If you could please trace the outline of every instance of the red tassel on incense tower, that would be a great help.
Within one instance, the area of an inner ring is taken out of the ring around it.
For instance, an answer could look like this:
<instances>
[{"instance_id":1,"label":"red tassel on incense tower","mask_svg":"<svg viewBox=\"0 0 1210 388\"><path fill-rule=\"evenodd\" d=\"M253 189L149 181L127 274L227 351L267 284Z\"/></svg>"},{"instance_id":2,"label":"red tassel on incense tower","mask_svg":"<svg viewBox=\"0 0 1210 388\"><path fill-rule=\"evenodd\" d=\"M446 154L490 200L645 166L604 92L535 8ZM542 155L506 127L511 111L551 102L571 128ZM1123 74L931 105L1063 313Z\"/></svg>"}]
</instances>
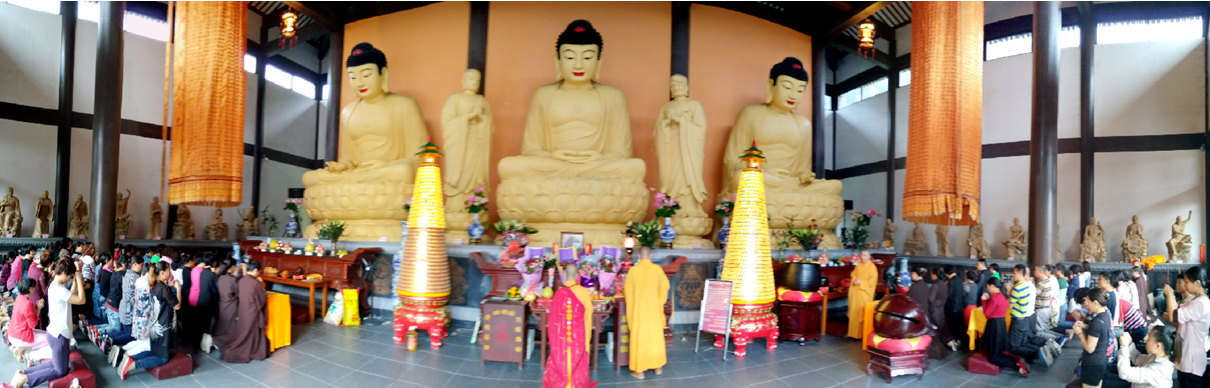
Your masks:
<instances>
[{"instance_id":1,"label":"red tassel on incense tower","mask_svg":"<svg viewBox=\"0 0 1210 388\"><path fill-rule=\"evenodd\" d=\"M442 189L441 173L436 161L441 154L437 146L432 143L431 138L418 154L423 162L417 171L411 206L408 216L408 232L403 253L401 269L396 290L402 303L394 311L394 342L403 343L407 332L412 329L428 331L432 348L439 348L447 334L446 329L450 320L446 305L450 292L450 280L445 236L444 199Z\"/></svg>"}]
</instances>

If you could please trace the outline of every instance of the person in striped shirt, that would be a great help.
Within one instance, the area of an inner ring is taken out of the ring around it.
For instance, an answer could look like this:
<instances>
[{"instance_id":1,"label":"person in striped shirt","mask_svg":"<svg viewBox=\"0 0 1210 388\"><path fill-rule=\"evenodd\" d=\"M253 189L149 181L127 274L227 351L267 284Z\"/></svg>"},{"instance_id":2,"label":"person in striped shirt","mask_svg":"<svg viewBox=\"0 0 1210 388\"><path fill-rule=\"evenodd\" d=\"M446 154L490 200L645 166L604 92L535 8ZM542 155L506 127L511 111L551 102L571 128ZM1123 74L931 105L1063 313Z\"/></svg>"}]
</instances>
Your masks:
<instances>
[{"instance_id":1,"label":"person in striped shirt","mask_svg":"<svg viewBox=\"0 0 1210 388\"><path fill-rule=\"evenodd\" d=\"M1023 358L1030 363L1039 356L1039 347L1032 342L1036 331L1035 316L1036 293L1034 285L1030 281L1027 267L1021 263L1013 268L1012 278L1014 283L1009 300L1009 311L1012 316L1012 321L1009 330L1009 343L1011 347L1011 352Z\"/></svg>"}]
</instances>

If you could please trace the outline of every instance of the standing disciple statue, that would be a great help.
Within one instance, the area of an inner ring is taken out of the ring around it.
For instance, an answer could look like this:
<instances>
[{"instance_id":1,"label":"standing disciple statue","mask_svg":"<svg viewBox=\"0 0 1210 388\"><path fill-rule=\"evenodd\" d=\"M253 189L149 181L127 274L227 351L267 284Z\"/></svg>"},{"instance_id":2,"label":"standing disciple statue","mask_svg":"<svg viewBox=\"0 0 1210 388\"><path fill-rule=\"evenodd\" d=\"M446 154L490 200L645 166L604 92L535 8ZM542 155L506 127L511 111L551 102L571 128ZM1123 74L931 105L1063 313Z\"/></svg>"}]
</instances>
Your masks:
<instances>
[{"instance_id":1,"label":"standing disciple statue","mask_svg":"<svg viewBox=\"0 0 1210 388\"><path fill-rule=\"evenodd\" d=\"M939 224L935 229L936 238L938 247L937 252L937 256L946 257L953 257L950 247L948 234L949 226L948 224Z\"/></svg>"},{"instance_id":2,"label":"standing disciple statue","mask_svg":"<svg viewBox=\"0 0 1210 388\"><path fill-rule=\"evenodd\" d=\"M6 196L0 199L0 234L16 237L20 235L20 231L23 220L21 213L19 200L14 195L13 187L8 187Z\"/></svg>"},{"instance_id":3,"label":"standing disciple statue","mask_svg":"<svg viewBox=\"0 0 1210 388\"><path fill-rule=\"evenodd\" d=\"M258 219L255 207L250 207L249 209L241 214L241 222L237 231L237 241L245 240L249 236L257 236L262 235L259 226L259 219Z\"/></svg>"},{"instance_id":4,"label":"standing disciple statue","mask_svg":"<svg viewBox=\"0 0 1210 388\"><path fill-rule=\"evenodd\" d=\"M89 227L90 223L88 215L88 206L80 193L72 207L72 217L69 221L69 238L87 238L89 231Z\"/></svg>"},{"instance_id":5,"label":"standing disciple statue","mask_svg":"<svg viewBox=\"0 0 1210 388\"><path fill-rule=\"evenodd\" d=\"M1125 262L1129 262L1133 259L1146 257L1149 244L1145 237L1143 226L1139 223L1137 214L1132 217L1132 223L1126 228L1126 237L1121 245L1123 258Z\"/></svg>"},{"instance_id":6,"label":"standing disciple statue","mask_svg":"<svg viewBox=\"0 0 1210 388\"><path fill-rule=\"evenodd\" d=\"M1085 227L1085 231L1081 245L1081 249L1080 260L1091 260L1094 262L1105 262L1107 258L1104 239L1104 230L1100 224L1093 218L1091 218L1089 224Z\"/></svg>"},{"instance_id":7,"label":"standing disciple statue","mask_svg":"<svg viewBox=\"0 0 1210 388\"><path fill-rule=\"evenodd\" d=\"M631 268L625 278L623 294L626 298L626 310L627 326L630 334L629 367L633 376L641 380L645 378L644 371L654 369L656 375L662 375L663 367L667 362L663 328L665 324L664 306L667 301L670 286L668 278L661 267L651 262L652 249L648 247L642 247L638 250L640 261Z\"/></svg>"},{"instance_id":8,"label":"standing disciple statue","mask_svg":"<svg viewBox=\"0 0 1210 388\"><path fill-rule=\"evenodd\" d=\"M703 179L703 173L706 132L706 116L701 102L688 98L688 79L682 75L672 75L670 82L670 92L672 100L662 106L656 119L655 132L656 149L659 166L659 190L675 198L682 207L673 218L673 224L679 232L673 244L674 248L683 249L693 248L695 244L707 248L713 248L711 241L700 238L711 231L714 222L702 209L702 204L707 198L707 191Z\"/></svg>"},{"instance_id":9,"label":"standing disciple statue","mask_svg":"<svg viewBox=\"0 0 1210 388\"><path fill-rule=\"evenodd\" d=\"M772 67L765 85L765 103L744 107L735 120L723 157L723 184L718 199L731 198L737 190L741 173L747 165L740 158L754 142L763 152L767 159L762 165L770 229L785 230L791 221L814 220L824 235L819 248L840 249L842 244L833 231L844 216L844 203L841 197L842 185L840 181L817 179L812 171L812 124L809 119L794 112L804 102L809 78L801 61L790 56Z\"/></svg>"},{"instance_id":10,"label":"standing disciple statue","mask_svg":"<svg viewBox=\"0 0 1210 388\"><path fill-rule=\"evenodd\" d=\"M39 238L50 234L50 227L51 223L54 219L54 205L49 196L49 191L44 191L43 196L38 199L35 205L35 222L33 231L30 237Z\"/></svg>"},{"instance_id":11,"label":"standing disciple statue","mask_svg":"<svg viewBox=\"0 0 1210 388\"><path fill-rule=\"evenodd\" d=\"M146 239L151 240L157 240L162 239L162 233L161 235L163 210L159 202L159 197L155 196L150 206L149 227Z\"/></svg>"},{"instance_id":12,"label":"standing disciple statue","mask_svg":"<svg viewBox=\"0 0 1210 388\"><path fill-rule=\"evenodd\" d=\"M970 249L970 256L977 259L980 258L986 259L991 257L991 252L990 247L984 236L984 231L982 223L977 223L970 226L969 234L967 242Z\"/></svg>"},{"instance_id":13,"label":"standing disciple statue","mask_svg":"<svg viewBox=\"0 0 1210 388\"><path fill-rule=\"evenodd\" d=\"M532 245L540 246L560 242L560 231L572 230L584 233L584 244L621 246L627 222L638 222L646 214L650 194L644 180L647 168L645 162L632 156L630 120L624 95L619 89L600 83L603 48L602 35L586 20L575 20L559 36L555 46L556 82L538 88L531 99L523 135L520 155L502 158L497 166L501 182L496 192L499 217L525 220L539 232L530 236Z\"/></svg>"},{"instance_id":14,"label":"standing disciple statue","mask_svg":"<svg viewBox=\"0 0 1210 388\"><path fill-rule=\"evenodd\" d=\"M912 236L907 239L904 244L904 254L909 255L927 255L928 251L927 244L925 240L925 232L917 222L912 232Z\"/></svg>"},{"instance_id":15,"label":"standing disciple statue","mask_svg":"<svg viewBox=\"0 0 1210 388\"><path fill-rule=\"evenodd\" d=\"M1014 218L1013 224L1010 228L1010 236L1008 240L1001 243L1006 247L1008 259L1026 260L1027 247L1028 245L1024 229L1019 224L1019 218Z\"/></svg>"},{"instance_id":16,"label":"standing disciple statue","mask_svg":"<svg viewBox=\"0 0 1210 388\"><path fill-rule=\"evenodd\" d=\"M479 92L482 73L476 69L468 69L462 74L461 85L462 91L449 96L445 103L441 117L445 163L443 170L446 222L446 240L453 241L457 239L470 240L467 230L472 221L465 202L478 185L488 182L491 144L494 128L490 104ZM485 213L480 213L480 223L488 223Z\"/></svg>"},{"instance_id":17,"label":"standing disciple statue","mask_svg":"<svg viewBox=\"0 0 1210 388\"><path fill-rule=\"evenodd\" d=\"M1172 227L1172 237L1166 244L1168 251L1170 261L1178 263L1186 263L1190 260L1192 243L1191 240L1191 234L1184 233L1186 223L1190 221L1193 212L1190 211L1189 216L1182 221L1178 215Z\"/></svg>"},{"instance_id":18,"label":"standing disciple statue","mask_svg":"<svg viewBox=\"0 0 1210 388\"><path fill-rule=\"evenodd\" d=\"M118 192L115 202L115 236L122 238L129 234L132 224L128 211L128 204L130 197L130 193L128 189L125 196L120 192Z\"/></svg>"},{"instance_id":19,"label":"standing disciple statue","mask_svg":"<svg viewBox=\"0 0 1210 388\"><path fill-rule=\"evenodd\" d=\"M191 213L186 205L178 205L177 210L177 218L173 228L172 239L179 240L192 240L195 236L195 228L194 223L191 217Z\"/></svg>"},{"instance_id":20,"label":"standing disciple statue","mask_svg":"<svg viewBox=\"0 0 1210 388\"><path fill-rule=\"evenodd\" d=\"M897 230L897 226L888 215L884 229L884 241L886 242L886 246L893 249L895 246L895 234Z\"/></svg>"},{"instance_id":21,"label":"standing disciple statue","mask_svg":"<svg viewBox=\"0 0 1210 388\"><path fill-rule=\"evenodd\" d=\"M205 227L205 232L208 240L215 241L226 241L229 235L229 226L222 221L222 215L223 213L221 209L216 209L215 208L211 224Z\"/></svg>"},{"instance_id":22,"label":"standing disciple statue","mask_svg":"<svg viewBox=\"0 0 1210 388\"><path fill-rule=\"evenodd\" d=\"M412 195L415 173L421 161L416 154L426 142L428 134L419 106L413 98L390 92L387 60L384 53L368 43L360 43L354 46L346 61L349 84L357 98L342 109L340 120L339 153L337 161L327 163L325 168L304 173L303 178L305 207L309 217L314 220L339 219L348 224L340 239L356 241L377 241L381 236L397 242L402 233L400 222L407 219L402 204ZM312 223L303 234L312 238L317 235L320 223Z\"/></svg>"}]
</instances>

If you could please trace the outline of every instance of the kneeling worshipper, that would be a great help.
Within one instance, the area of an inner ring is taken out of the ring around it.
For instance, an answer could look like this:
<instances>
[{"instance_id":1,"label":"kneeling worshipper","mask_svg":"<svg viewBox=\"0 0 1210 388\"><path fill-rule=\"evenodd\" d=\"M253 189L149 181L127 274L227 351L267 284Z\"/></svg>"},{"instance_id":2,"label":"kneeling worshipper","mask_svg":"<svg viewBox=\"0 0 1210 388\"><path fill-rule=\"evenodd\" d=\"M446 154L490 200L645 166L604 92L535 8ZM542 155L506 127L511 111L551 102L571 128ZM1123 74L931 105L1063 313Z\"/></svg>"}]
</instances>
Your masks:
<instances>
[{"instance_id":1,"label":"kneeling worshipper","mask_svg":"<svg viewBox=\"0 0 1210 388\"><path fill-rule=\"evenodd\" d=\"M849 306L848 311L849 327L847 336L856 339L862 339L865 333L861 333L863 329L864 309L865 305L873 301L876 287L878 282L878 271L868 250L862 250L861 255L861 260L852 271L851 284L848 295Z\"/></svg>"},{"instance_id":2,"label":"kneeling worshipper","mask_svg":"<svg viewBox=\"0 0 1210 388\"><path fill-rule=\"evenodd\" d=\"M11 351L19 362L25 362L26 352L47 347L47 332L33 328L38 324L38 312L43 306L44 301L34 302L30 301L29 296L31 289L34 285L34 280L27 277L16 282L17 296L14 303L12 317L7 330L7 334Z\"/></svg>"},{"instance_id":3,"label":"kneeling worshipper","mask_svg":"<svg viewBox=\"0 0 1210 388\"><path fill-rule=\"evenodd\" d=\"M588 290L578 283L579 276L575 265L569 265L562 269L562 279L570 279L554 295L548 309L547 327L551 353L543 377L543 388L595 388L598 382L590 381L589 360L589 351L591 332L591 323L593 308ZM241 292L241 305L243 296Z\"/></svg>"},{"instance_id":4,"label":"kneeling worshipper","mask_svg":"<svg viewBox=\"0 0 1210 388\"><path fill-rule=\"evenodd\" d=\"M1003 292L1005 284L998 278L989 278L982 299L982 307L987 320L979 349L986 352L986 356L989 362L1001 368L1011 369L1015 367L1023 376L1028 377L1029 370L1024 360L1011 353L1006 318L1008 314L1009 303Z\"/></svg>"},{"instance_id":5,"label":"kneeling worshipper","mask_svg":"<svg viewBox=\"0 0 1210 388\"><path fill-rule=\"evenodd\" d=\"M644 374L647 369L654 369L656 375L661 375L663 371L662 367L667 363L663 329L665 324L664 306L668 298L669 281L662 268L651 262L652 249L648 247L641 247L639 251L640 262L630 269L625 279L623 292L626 302L627 325L630 333L630 350L629 367L633 376L641 380L645 378Z\"/></svg>"},{"instance_id":6,"label":"kneeling worshipper","mask_svg":"<svg viewBox=\"0 0 1210 388\"><path fill-rule=\"evenodd\" d=\"M147 271L135 280L131 324L131 340L120 343L114 340L114 346L110 346L107 362L116 367L120 361L125 359L125 355L130 355L144 353L150 349L151 341L151 328L156 318L156 303L152 295L153 284L158 280L155 271L156 264L146 264Z\"/></svg>"},{"instance_id":7,"label":"kneeling worshipper","mask_svg":"<svg viewBox=\"0 0 1210 388\"><path fill-rule=\"evenodd\" d=\"M223 361L230 363L247 363L253 360L263 360L268 357L269 341L266 332L267 321L266 302L267 295L264 286L259 280L260 264L258 260L250 260L243 270L245 274L238 282L238 320L227 338L221 357Z\"/></svg>"},{"instance_id":8,"label":"kneeling worshipper","mask_svg":"<svg viewBox=\"0 0 1210 388\"><path fill-rule=\"evenodd\" d=\"M86 298L80 268L83 264L77 260L74 264L69 260L60 260L53 265L51 272L53 276L52 281L48 288L46 302L49 320L47 328L47 337L48 347L51 351L51 362L40 364L21 371L17 371L9 384L3 384L3 388L35 387L66 375L70 367L70 354L71 324L70 315L71 305L84 305ZM67 286L68 281L72 281L71 290Z\"/></svg>"},{"instance_id":9,"label":"kneeling worshipper","mask_svg":"<svg viewBox=\"0 0 1210 388\"><path fill-rule=\"evenodd\" d=\"M218 267L219 278L217 282L218 300L218 314L213 327L213 335L214 345L225 353L227 348L228 339L237 323L238 313L239 291L237 274L239 269L234 260L229 258L223 261Z\"/></svg>"},{"instance_id":10,"label":"kneeling worshipper","mask_svg":"<svg viewBox=\"0 0 1210 388\"><path fill-rule=\"evenodd\" d=\"M161 261L151 266L148 276L148 282L155 284L151 290L150 313L151 320L147 330L150 341L146 350L141 352L128 352L119 368L119 375L124 381L129 373L136 368L152 368L164 365L169 361L171 338L176 322L175 312L180 306L180 282L175 280L171 285L166 284L171 277L171 268L168 262Z\"/></svg>"}]
</instances>

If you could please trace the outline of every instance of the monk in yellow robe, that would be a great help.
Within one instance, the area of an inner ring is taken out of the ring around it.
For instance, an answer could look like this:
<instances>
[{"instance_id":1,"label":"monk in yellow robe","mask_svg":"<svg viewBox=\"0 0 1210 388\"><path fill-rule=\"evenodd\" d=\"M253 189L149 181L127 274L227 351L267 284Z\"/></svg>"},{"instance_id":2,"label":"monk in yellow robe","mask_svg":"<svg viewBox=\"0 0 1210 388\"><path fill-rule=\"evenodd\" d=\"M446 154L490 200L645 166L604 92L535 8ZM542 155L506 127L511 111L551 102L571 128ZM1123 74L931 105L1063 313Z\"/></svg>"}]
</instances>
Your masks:
<instances>
[{"instance_id":1,"label":"monk in yellow robe","mask_svg":"<svg viewBox=\"0 0 1210 388\"><path fill-rule=\"evenodd\" d=\"M847 336L851 338L862 339L864 334L862 333L865 305L873 301L876 287L878 282L878 270L873 261L869 251L862 250L860 263L856 265L851 275L851 283L848 295L849 307L848 311L849 327Z\"/></svg>"},{"instance_id":2,"label":"monk in yellow robe","mask_svg":"<svg viewBox=\"0 0 1210 388\"><path fill-rule=\"evenodd\" d=\"M669 281L662 268L650 261L652 250L648 247L641 247L639 251L640 262L630 269L625 279L623 294L626 298L627 308L626 317L630 335L629 367L633 376L641 380L645 378L644 374L647 369L654 369L657 376L662 374L662 368L667 362L663 329L665 325L664 306L668 299Z\"/></svg>"}]
</instances>

